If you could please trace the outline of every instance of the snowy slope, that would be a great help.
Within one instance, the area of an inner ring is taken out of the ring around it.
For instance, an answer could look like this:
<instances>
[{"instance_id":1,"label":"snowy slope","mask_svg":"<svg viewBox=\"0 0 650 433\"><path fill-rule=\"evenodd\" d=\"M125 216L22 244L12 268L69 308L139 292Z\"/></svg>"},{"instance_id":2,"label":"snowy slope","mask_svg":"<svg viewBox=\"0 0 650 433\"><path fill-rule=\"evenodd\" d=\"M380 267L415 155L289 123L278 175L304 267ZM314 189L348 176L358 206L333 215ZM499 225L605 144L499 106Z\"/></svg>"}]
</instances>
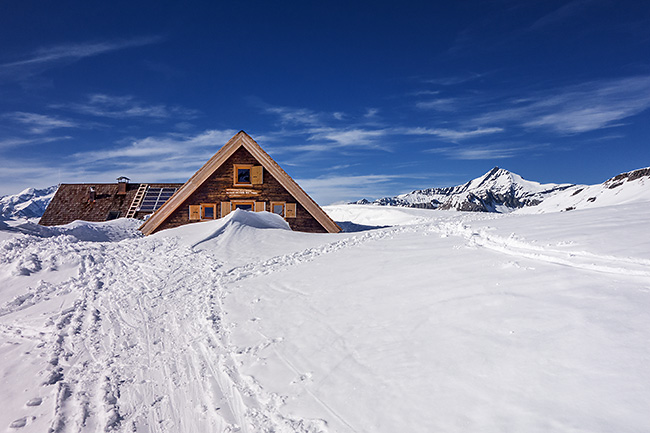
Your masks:
<instances>
[{"instance_id":1,"label":"snowy slope","mask_svg":"<svg viewBox=\"0 0 650 433\"><path fill-rule=\"evenodd\" d=\"M547 431L640 432L650 426L650 371L647 367L650 352L650 232L646 229L650 201L624 205L534 215L452 212L356 205L325 208L335 220L385 228L333 235L291 232L282 219L270 213L250 214L239 210L220 220L184 226L144 238L122 235L119 241L87 241L70 234L47 236L6 231L0 245L0 376L2 380L0 429L29 432L207 432L460 432ZM95 223L93 231L114 233L109 223Z\"/></svg>"},{"instance_id":2,"label":"snowy slope","mask_svg":"<svg viewBox=\"0 0 650 433\"><path fill-rule=\"evenodd\" d=\"M51 187L40 189L29 188L17 194L0 197L0 221L4 220L20 218L40 218L59 186L51 186Z\"/></svg>"},{"instance_id":3,"label":"snowy slope","mask_svg":"<svg viewBox=\"0 0 650 433\"><path fill-rule=\"evenodd\" d=\"M567 184L543 184L525 180L520 176L498 167L496 167L484 175L465 184L454 187L419 190L393 197L386 197L375 200L372 204L381 205L400 206L433 209L492 212L508 212L523 207L537 204L549 197L571 186ZM367 200L361 200L358 204L369 204Z\"/></svg>"},{"instance_id":4,"label":"snowy slope","mask_svg":"<svg viewBox=\"0 0 650 433\"><path fill-rule=\"evenodd\" d=\"M598 185L582 186L574 186L546 199L538 206L522 209L517 212L526 213L541 213L594 208L639 202L650 201L650 168L645 168L618 175Z\"/></svg>"}]
</instances>

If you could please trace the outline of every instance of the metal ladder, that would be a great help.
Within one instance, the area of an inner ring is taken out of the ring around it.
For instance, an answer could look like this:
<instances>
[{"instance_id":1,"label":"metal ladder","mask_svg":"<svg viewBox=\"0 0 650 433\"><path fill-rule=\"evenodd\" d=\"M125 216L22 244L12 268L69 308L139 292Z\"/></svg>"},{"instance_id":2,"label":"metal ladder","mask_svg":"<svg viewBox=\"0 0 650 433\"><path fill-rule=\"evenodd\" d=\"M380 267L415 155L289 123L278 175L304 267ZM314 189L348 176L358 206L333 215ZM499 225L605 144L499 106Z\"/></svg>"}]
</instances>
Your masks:
<instances>
[{"instance_id":1,"label":"metal ladder","mask_svg":"<svg viewBox=\"0 0 650 433\"><path fill-rule=\"evenodd\" d=\"M141 184L138 189L128 211L125 218L133 218L141 204L149 184Z\"/></svg>"}]
</instances>

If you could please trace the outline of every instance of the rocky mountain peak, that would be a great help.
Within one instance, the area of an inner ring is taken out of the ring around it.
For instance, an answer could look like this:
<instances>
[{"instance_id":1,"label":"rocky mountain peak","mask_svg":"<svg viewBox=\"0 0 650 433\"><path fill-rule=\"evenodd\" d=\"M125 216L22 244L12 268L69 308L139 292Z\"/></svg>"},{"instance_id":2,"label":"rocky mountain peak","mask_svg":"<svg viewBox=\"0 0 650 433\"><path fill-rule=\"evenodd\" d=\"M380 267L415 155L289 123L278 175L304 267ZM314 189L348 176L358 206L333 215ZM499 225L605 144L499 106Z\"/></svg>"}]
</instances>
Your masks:
<instances>
[{"instance_id":1,"label":"rocky mountain peak","mask_svg":"<svg viewBox=\"0 0 650 433\"><path fill-rule=\"evenodd\" d=\"M40 217L57 190L58 186L54 185L43 189L28 188L17 194L4 196L0 197L0 220L4 220L12 218L36 218Z\"/></svg>"},{"instance_id":2,"label":"rocky mountain peak","mask_svg":"<svg viewBox=\"0 0 650 433\"><path fill-rule=\"evenodd\" d=\"M414 191L394 197L386 197L376 200L371 204L414 207L445 210L450 209L469 211L496 212L509 212L518 208L538 204L548 195L567 188L573 185L543 184L525 180L520 176L498 166L493 168L485 174L462 185L444 188L433 188Z\"/></svg>"}]
</instances>

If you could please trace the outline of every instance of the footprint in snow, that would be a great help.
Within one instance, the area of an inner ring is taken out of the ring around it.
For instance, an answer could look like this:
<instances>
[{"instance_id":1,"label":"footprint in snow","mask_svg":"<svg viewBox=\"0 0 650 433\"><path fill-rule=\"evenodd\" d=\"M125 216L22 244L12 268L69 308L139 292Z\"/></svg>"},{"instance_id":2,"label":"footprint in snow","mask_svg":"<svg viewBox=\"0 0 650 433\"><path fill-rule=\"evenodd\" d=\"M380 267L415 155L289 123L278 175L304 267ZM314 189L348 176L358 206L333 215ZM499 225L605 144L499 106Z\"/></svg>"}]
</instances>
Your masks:
<instances>
[{"instance_id":1,"label":"footprint in snow","mask_svg":"<svg viewBox=\"0 0 650 433\"><path fill-rule=\"evenodd\" d=\"M29 419L30 421L35 419L35 417L23 417L12 422L9 427L15 429L24 427L28 424L27 423Z\"/></svg>"},{"instance_id":2,"label":"footprint in snow","mask_svg":"<svg viewBox=\"0 0 650 433\"><path fill-rule=\"evenodd\" d=\"M34 406L38 406L41 405L42 401L42 398L38 397L37 397L30 399L26 404L26 406L30 406L30 407Z\"/></svg>"},{"instance_id":3,"label":"footprint in snow","mask_svg":"<svg viewBox=\"0 0 650 433\"><path fill-rule=\"evenodd\" d=\"M311 381L313 374L310 372L308 372L301 375L297 378L292 381L291 384L294 384L307 381Z\"/></svg>"}]
</instances>

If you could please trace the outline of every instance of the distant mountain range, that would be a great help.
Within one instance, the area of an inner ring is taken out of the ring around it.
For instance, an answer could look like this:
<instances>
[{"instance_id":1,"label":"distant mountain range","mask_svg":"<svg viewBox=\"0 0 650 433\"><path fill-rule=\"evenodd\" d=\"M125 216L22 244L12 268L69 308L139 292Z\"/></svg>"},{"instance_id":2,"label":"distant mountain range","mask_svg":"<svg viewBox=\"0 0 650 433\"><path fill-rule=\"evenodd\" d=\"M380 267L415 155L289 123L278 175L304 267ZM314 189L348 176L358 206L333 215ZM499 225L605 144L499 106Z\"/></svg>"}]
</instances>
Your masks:
<instances>
[{"instance_id":1,"label":"distant mountain range","mask_svg":"<svg viewBox=\"0 0 650 433\"><path fill-rule=\"evenodd\" d=\"M545 184L525 180L520 176L499 167L495 167L484 175L459 186L418 190L392 197L384 197L371 202L365 199L352 203L382 206L396 206L431 209L505 213L517 210L521 213L540 213L564 211L621 204L640 201L650 201L650 167L620 174L600 184L595 185ZM17 194L0 197L0 220L40 218L58 187L52 186L44 189L29 188Z\"/></svg>"},{"instance_id":2,"label":"distant mountain range","mask_svg":"<svg viewBox=\"0 0 650 433\"><path fill-rule=\"evenodd\" d=\"M4 196L0 197L0 221L4 220L22 218L40 218L58 188L56 185L41 189L29 188L17 194Z\"/></svg>"},{"instance_id":3,"label":"distant mountain range","mask_svg":"<svg viewBox=\"0 0 650 433\"><path fill-rule=\"evenodd\" d=\"M353 203L383 206L395 206L447 210L508 213L518 209L527 208L534 212L563 211L581 208L617 204L621 202L640 200L650 200L650 168L641 169L619 175L601 184L591 186L567 184L543 184L525 180L521 176L497 166L484 175L459 186L418 190L392 197L384 197L371 202L365 199Z\"/></svg>"}]
</instances>

